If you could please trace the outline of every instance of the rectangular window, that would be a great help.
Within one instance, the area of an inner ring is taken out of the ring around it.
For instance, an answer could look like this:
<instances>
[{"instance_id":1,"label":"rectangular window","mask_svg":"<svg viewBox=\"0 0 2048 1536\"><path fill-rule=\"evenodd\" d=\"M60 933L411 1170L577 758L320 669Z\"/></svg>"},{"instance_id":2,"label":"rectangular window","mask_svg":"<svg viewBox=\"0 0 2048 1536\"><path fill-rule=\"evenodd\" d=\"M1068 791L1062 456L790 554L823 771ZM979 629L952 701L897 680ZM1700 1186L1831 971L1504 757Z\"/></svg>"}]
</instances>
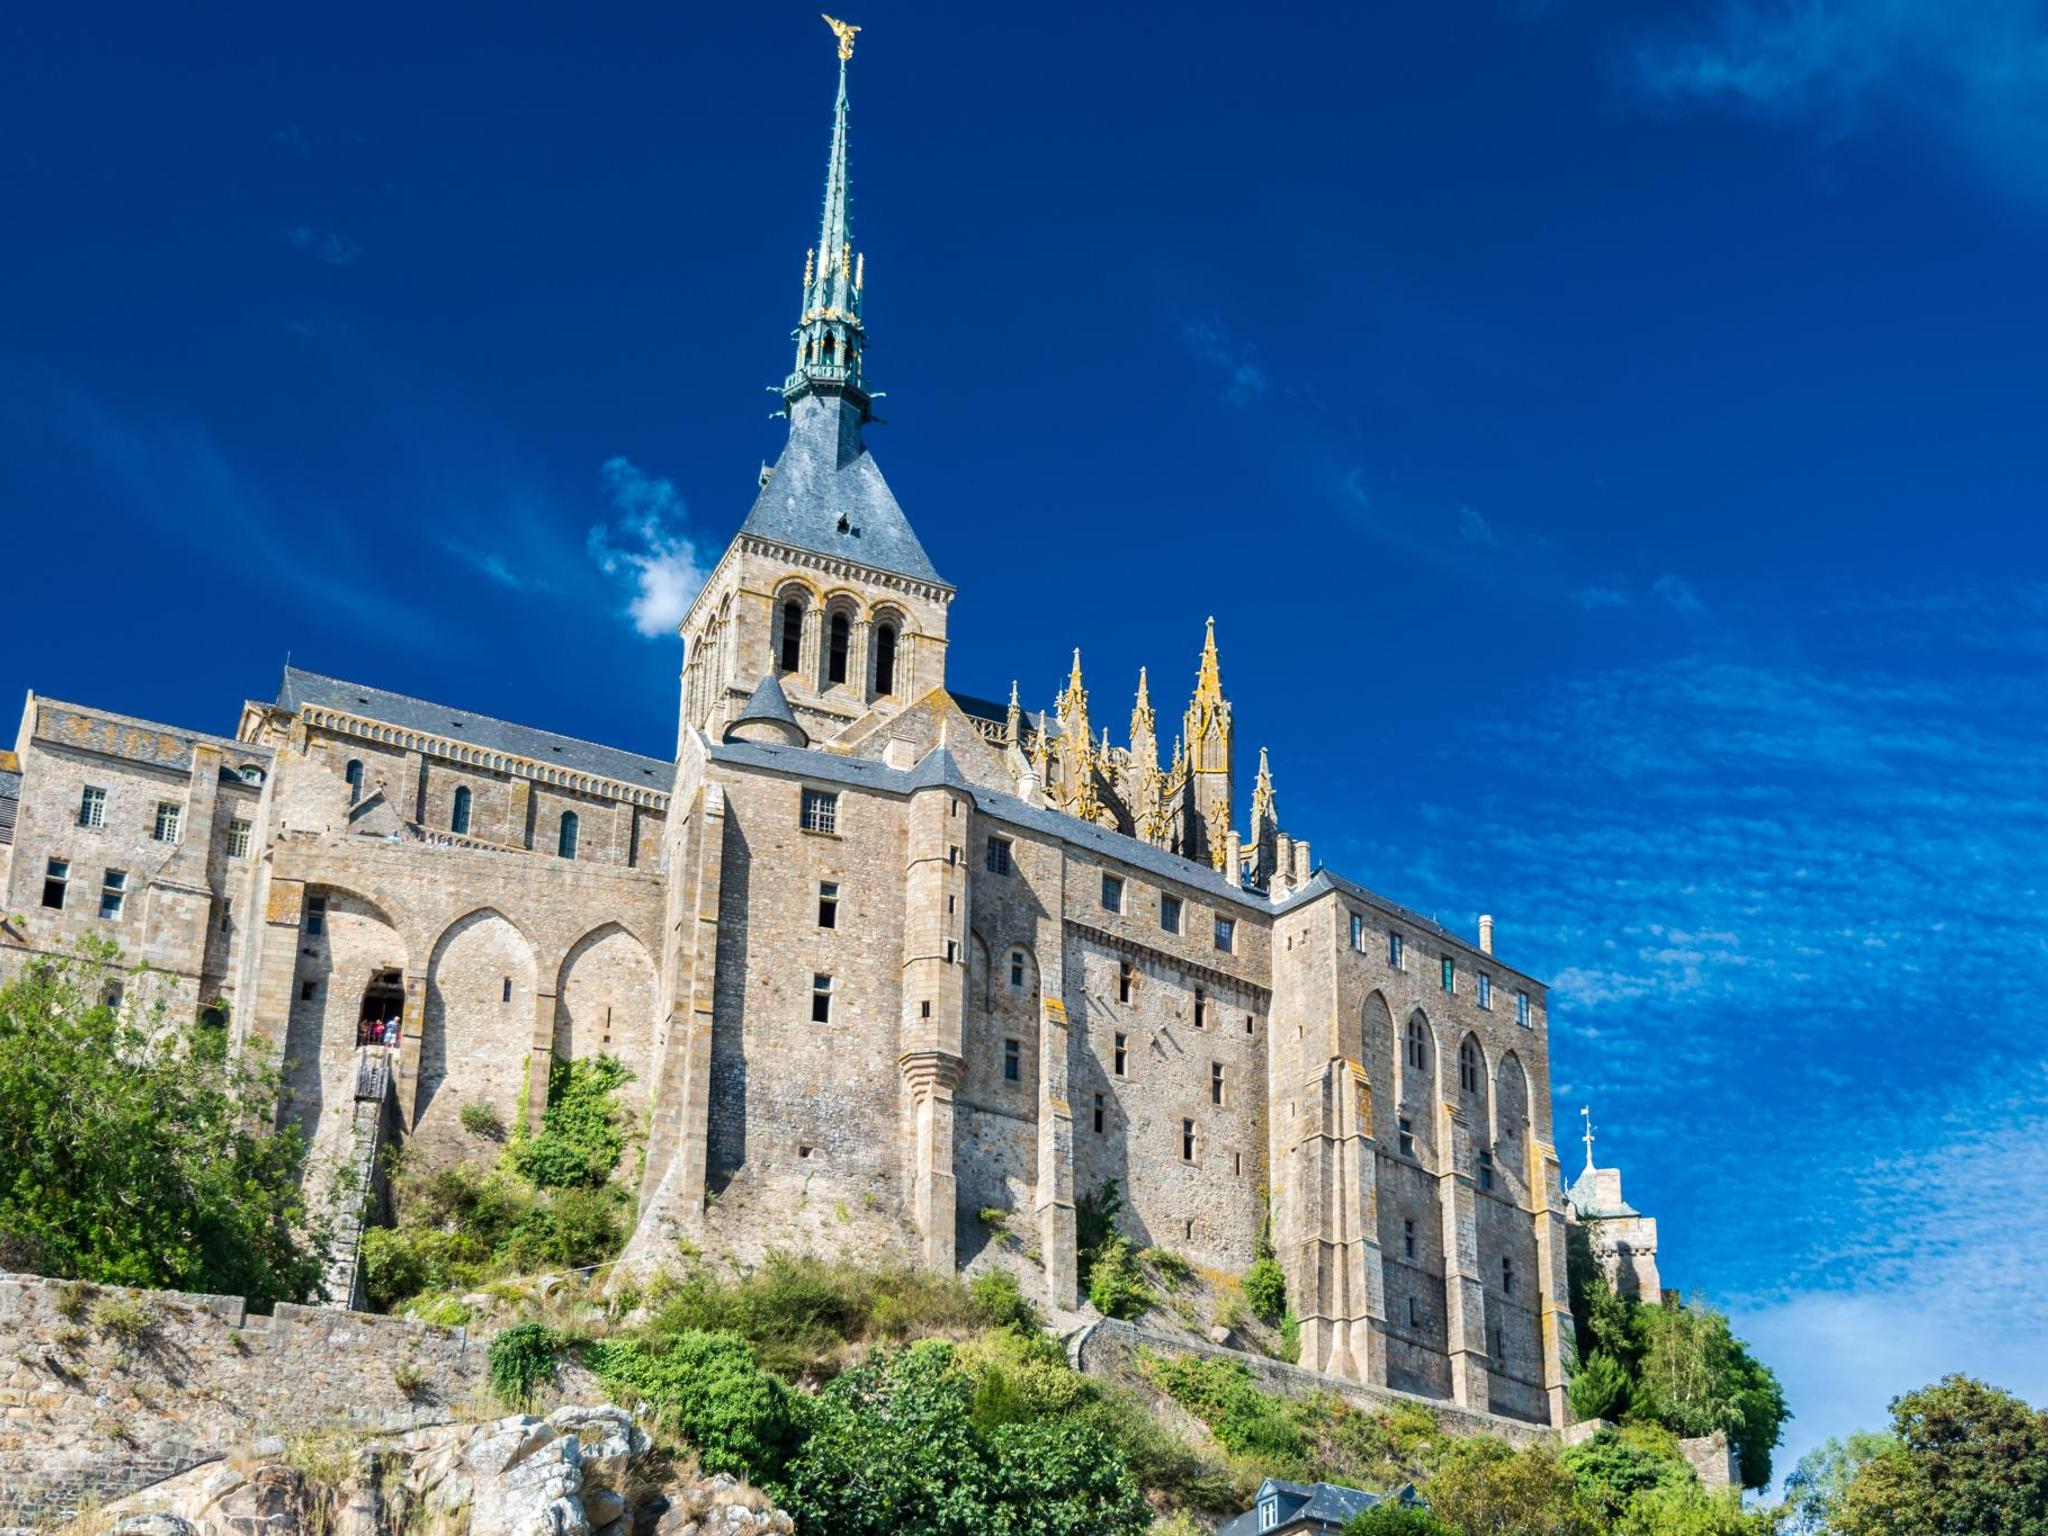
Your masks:
<instances>
[{"instance_id":1,"label":"rectangular window","mask_svg":"<svg viewBox=\"0 0 2048 1536\"><path fill-rule=\"evenodd\" d=\"M802 790L801 807L801 828L808 832L837 835L837 793L808 789Z\"/></svg>"},{"instance_id":2,"label":"rectangular window","mask_svg":"<svg viewBox=\"0 0 2048 1536\"><path fill-rule=\"evenodd\" d=\"M1515 1276L1512 1259L1504 1255L1501 1262L1502 1268L1502 1289L1504 1295L1512 1296L1515 1292Z\"/></svg>"},{"instance_id":3,"label":"rectangular window","mask_svg":"<svg viewBox=\"0 0 2048 1536\"><path fill-rule=\"evenodd\" d=\"M1234 948L1234 919L1218 916L1214 923L1214 946L1219 952L1232 952Z\"/></svg>"},{"instance_id":4,"label":"rectangular window","mask_svg":"<svg viewBox=\"0 0 2048 1536\"><path fill-rule=\"evenodd\" d=\"M1134 970L1130 961L1123 960L1119 962L1118 983L1118 1002L1127 1005L1130 1001L1133 988Z\"/></svg>"},{"instance_id":5,"label":"rectangular window","mask_svg":"<svg viewBox=\"0 0 2048 1536\"><path fill-rule=\"evenodd\" d=\"M1489 1191L1494 1188L1494 1163L1491 1151L1482 1149L1478 1155L1478 1181L1480 1189Z\"/></svg>"},{"instance_id":6,"label":"rectangular window","mask_svg":"<svg viewBox=\"0 0 2048 1536\"><path fill-rule=\"evenodd\" d=\"M817 913L817 926L822 929L835 929L839 888L836 882L821 882L818 888Z\"/></svg>"},{"instance_id":7,"label":"rectangular window","mask_svg":"<svg viewBox=\"0 0 2048 1536\"><path fill-rule=\"evenodd\" d=\"M1387 935L1387 956L1390 967L1397 970L1405 969L1403 936L1398 932L1390 930Z\"/></svg>"},{"instance_id":8,"label":"rectangular window","mask_svg":"<svg viewBox=\"0 0 2048 1536\"><path fill-rule=\"evenodd\" d=\"M1233 1176L1242 1176L1242 1153L1233 1151L1232 1156Z\"/></svg>"},{"instance_id":9,"label":"rectangular window","mask_svg":"<svg viewBox=\"0 0 2048 1536\"><path fill-rule=\"evenodd\" d=\"M986 866L989 873L1007 877L1013 873L1012 846L1009 840L992 836L987 839Z\"/></svg>"},{"instance_id":10,"label":"rectangular window","mask_svg":"<svg viewBox=\"0 0 2048 1536\"><path fill-rule=\"evenodd\" d=\"M1096 1134L1101 1134L1105 1131L1106 1115L1106 1108L1105 1097L1102 1093L1096 1093L1093 1097L1093 1129Z\"/></svg>"},{"instance_id":11,"label":"rectangular window","mask_svg":"<svg viewBox=\"0 0 2048 1536\"><path fill-rule=\"evenodd\" d=\"M68 880L68 861L51 857L46 863L46 875L41 903L46 908L61 910L64 905L65 892Z\"/></svg>"},{"instance_id":12,"label":"rectangular window","mask_svg":"<svg viewBox=\"0 0 2048 1536\"><path fill-rule=\"evenodd\" d=\"M156 804L152 836L157 842L178 843L182 815L180 806L166 802Z\"/></svg>"},{"instance_id":13,"label":"rectangular window","mask_svg":"<svg viewBox=\"0 0 2048 1536\"><path fill-rule=\"evenodd\" d=\"M1518 990L1516 994L1516 1023L1524 1028L1532 1027L1532 1015L1530 994L1525 990Z\"/></svg>"},{"instance_id":14,"label":"rectangular window","mask_svg":"<svg viewBox=\"0 0 2048 1536\"><path fill-rule=\"evenodd\" d=\"M955 964L957 956L957 941L947 939L945 947L945 964Z\"/></svg>"},{"instance_id":15,"label":"rectangular window","mask_svg":"<svg viewBox=\"0 0 2048 1536\"><path fill-rule=\"evenodd\" d=\"M931 1004L930 1000L921 1000L920 1005L920 1017L927 1019L931 1017Z\"/></svg>"},{"instance_id":16,"label":"rectangular window","mask_svg":"<svg viewBox=\"0 0 2048 1536\"><path fill-rule=\"evenodd\" d=\"M1479 972L1476 979L1478 1007L1489 1011L1492 1007L1492 987L1490 975Z\"/></svg>"},{"instance_id":17,"label":"rectangular window","mask_svg":"<svg viewBox=\"0 0 2048 1536\"><path fill-rule=\"evenodd\" d=\"M1446 993L1454 993L1456 972L1454 957L1444 956L1441 962L1441 989Z\"/></svg>"},{"instance_id":18,"label":"rectangular window","mask_svg":"<svg viewBox=\"0 0 2048 1536\"><path fill-rule=\"evenodd\" d=\"M1414 1219L1404 1219L1403 1230L1404 1257L1411 1260L1416 1257L1416 1225Z\"/></svg>"},{"instance_id":19,"label":"rectangular window","mask_svg":"<svg viewBox=\"0 0 2048 1536\"><path fill-rule=\"evenodd\" d=\"M1195 1028L1199 1030L1206 1027L1207 1001L1205 990L1197 986L1194 991L1193 1002L1193 1023Z\"/></svg>"},{"instance_id":20,"label":"rectangular window","mask_svg":"<svg viewBox=\"0 0 2048 1536\"><path fill-rule=\"evenodd\" d=\"M1419 1328L1420 1324L1419 1308L1416 1298L1410 1296L1408 1300L1408 1320L1410 1328Z\"/></svg>"},{"instance_id":21,"label":"rectangular window","mask_svg":"<svg viewBox=\"0 0 2048 1536\"><path fill-rule=\"evenodd\" d=\"M1196 1132L1194 1119L1184 1119L1181 1123L1181 1157L1184 1162L1193 1163L1196 1159Z\"/></svg>"},{"instance_id":22,"label":"rectangular window","mask_svg":"<svg viewBox=\"0 0 2048 1536\"><path fill-rule=\"evenodd\" d=\"M1127 1037L1122 1031L1114 1035L1113 1074L1120 1078L1126 1076L1127 1060Z\"/></svg>"},{"instance_id":23,"label":"rectangular window","mask_svg":"<svg viewBox=\"0 0 2048 1536\"><path fill-rule=\"evenodd\" d=\"M1119 913L1123 912L1124 880L1118 876L1103 874L1101 881L1101 905L1106 912Z\"/></svg>"},{"instance_id":24,"label":"rectangular window","mask_svg":"<svg viewBox=\"0 0 2048 1536\"><path fill-rule=\"evenodd\" d=\"M1021 1082L1021 1045L1017 1039L1005 1039L1004 1044L1003 1074L1005 1082Z\"/></svg>"},{"instance_id":25,"label":"rectangular window","mask_svg":"<svg viewBox=\"0 0 2048 1536\"><path fill-rule=\"evenodd\" d=\"M327 905L327 896L318 894L307 897L304 921L304 931L307 936L319 936L323 934Z\"/></svg>"},{"instance_id":26,"label":"rectangular window","mask_svg":"<svg viewBox=\"0 0 2048 1536\"><path fill-rule=\"evenodd\" d=\"M1225 1102L1225 1068L1221 1062L1211 1062L1210 1089L1212 1105L1222 1106Z\"/></svg>"},{"instance_id":27,"label":"rectangular window","mask_svg":"<svg viewBox=\"0 0 2048 1536\"><path fill-rule=\"evenodd\" d=\"M833 996L833 983L831 975L814 972L811 1003L811 1018L813 1022L831 1023Z\"/></svg>"},{"instance_id":28,"label":"rectangular window","mask_svg":"<svg viewBox=\"0 0 2048 1536\"><path fill-rule=\"evenodd\" d=\"M1012 950L1010 957L1010 986L1016 990L1021 990L1025 987L1026 973L1025 957L1023 950Z\"/></svg>"},{"instance_id":29,"label":"rectangular window","mask_svg":"<svg viewBox=\"0 0 2048 1536\"><path fill-rule=\"evenodd\" d=\"M1412 1121L1407 1117L1398 1117L1398 1144L1400 1155L1413 1158L1415 1151L1412 1130Z\"/></svg>"},{"instance_id":30,"label":"rectangular window","mask_svg":"<svg viewBox=\"0 0 2048 1536\"><path fill-rule=\"evenodd\" d=\"M238 819L230 821L228 830L227 851L229 857L234 858L245 857L249 854L251 823L245 820Z\"/></svg>"},{"instance_id":31,"label":"rectangular window","mask_svg":"<svg viewBox=\"0 0 2048 1536\"><path fill-rule=\"evenodd\" d=\"M80 806L78 814L78 825L87 828L101 828L104 824L106 792L102 787L85 786L82 791Z\"/></svg>"},{"instance_id":32,"label":"rectangular window","mask_svg":"<svg viewBox=\"0 0 2048 1536\"><path fill-rule=\"evenodd\" d=\"M1260 1503L1259 1526L1260 1531L1268 1531L1277 1528L1279 1514L1278 1499L1270 1498Z\"/></svg>"},{"instance_id":33,"label":"rectangular window","mask_svg":"<svg viewBox=\"0 0 2048 1536\"><path fill-rule=\"evenodd\" d=\"M1174 895L1161 893L1160 926L1165 933L1178 934L1182 931L1182 899Z\"/></svg>"},{"instance_id":34,"label":"rectangular window","mask_svg":"<svg viewBox=\"0 0 2048 1536\"><path fill-rule=\"evenodd\" d=\"M219 931L223 936L228 935L232 932L232 898L223 897L222 902L221 915L219 923Z\"/></svg>"},{"instance_id":35,"label":"rectangular window","mask_svg":"<svg viewBox=\"0 0 2048 1536\"><path fill-rule=\"evenodd\" d=\"M104 872L99 914L102 919L115 919L121 915L124 900L126 875L124 871L109 869Z\"/></svg>"},{"instance_id":36,"label":"rectangular window","mask_svg":"<svg viewBox=\"0 0 2048 1536\"><path fill-rule=\"evenodd\" d=\"M301 1001L310 1001L315 998L318 984L314 981L308 980L301 983L300 994Z\"/></svg>"},{"instance_id":37,"label":"rectangular window","mask_svg":"<svg viewBox=\"0 0 2048 1536\"><path fill-rule=\"evenodd\" d=\"M1354 913L1350 918L1350 948L1355 951L1362 951L1366 924L1363 915Z\"/></svg>"}]
</instances>

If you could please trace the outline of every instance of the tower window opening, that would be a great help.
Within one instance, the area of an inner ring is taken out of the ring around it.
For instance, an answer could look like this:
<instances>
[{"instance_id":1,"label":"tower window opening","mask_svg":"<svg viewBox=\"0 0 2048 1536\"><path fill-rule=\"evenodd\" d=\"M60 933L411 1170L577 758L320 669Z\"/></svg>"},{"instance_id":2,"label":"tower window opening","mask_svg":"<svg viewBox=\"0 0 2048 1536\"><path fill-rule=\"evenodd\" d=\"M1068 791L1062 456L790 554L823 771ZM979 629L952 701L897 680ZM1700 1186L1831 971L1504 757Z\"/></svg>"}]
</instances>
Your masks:
<instances>
[{"instance_id":1,"label":"tower window opening","mask_svg":"<svg viewBox=\"0 0 2048 1536\"><path fill-rule=\"evenodd\" d=\"M1003 1067L1003 1076L1005 1081L1014 1083L1021 1081L1021 1042L1013 1037L1004 1040Z\"/></svg>"},{"instance_id":2,"label":"tower window opening","mask_svg":"<svg viewBox=\"0 0 2048 1536\"><path fill-rule=\"evenodd\" d=\"M1118 1003L1129 1004L1133 989L1134 971L1131 962L1124 959L1119 962L1118 983Z\"/></svg>"},{"instance_id":3,"label":"tower window opening","mask_svg":"<svg viewBox=\"0 0 2048 1536\"><path fill-rule=\"evenodd\" d=\"M827 678L828 684L842 684L847 681L850 644L850 621L845 613L836 613L831 616L829 631L828 670Z\"/></svg>"},{"instance_id":4,"label":"tower window opening","mask_svg":"<svg viewBox=\"0 0 2048 1536\"><path fill-rule=\"evenodd\" d=\"M1412 1219L1404 1219L1403 1230L1404 1257L1411 1260L1416 1257L1416 1222Z\"/></svg>"},{"instance_id":5,"label":"tower window opening","mask_svg":"<svg viewBox=\"0 0 2048 1536\"><path fill-rule=\"evenodd\" d=\"M1210 1091L1212 1105L1221 1106L1225 1101L1225 1068L1221 1062L1211 1062Z\"/></svg>"},{"instance_id":6,"label":"tower window opening","mask_svg":"<svg viewBox=\"0 0 2048 1536\"><path fill-rule=\"evenodd\" d=\"M804 611L802 603L794 598L783 603L780 641L777 665L782 672L795 672L800 665Z\"/></svg>"},{"instance_id":7,"label":"tower window opening","mask_svg":"<svg viewBox=\"0 0 2048 1536\"><path fill-rule=\"evenodd\" d=\"M1193 1002L1193 1025L1198 1030L1206 1028L1207 1010L1207 998L1204 989L1198 987L1194 989Z\"/></svg>"},{"instance_id":8,"label":"tower window opening","mask_svg":"<svg viewBox=\"0 0 2048 1536\"><path fill-rule=\"evenodd\" d=\"M1411 1069L1422 1070L1428 1066L1428 1052L1426 1026L1418 1019L1412 1019L1407 1027L1407 1064Z\"/></svg>"},{"instance_id":9,"label":"tower window opening","mask_svg":"<svg viewBox=\"0 0 2048 1536\"><path fill-rule=\"evenodd\" d=\"M836 929L839 888L837 882L820 882L818 893L817 926L822 929Z\"/></svg>"},{"instance_id":10,"label":"tower window opening","mask_svg":"<svg viewBox=\"0 0 2048 1536\"><path fill-rule=\"evenodd\" d=\"M885 696L894 694L897 653L897 632L894 625L885 624L879 627L876 637L875 690L877 694Z\"/></svg>"},{"instance_id":11,"label":"tower window opening","mask_svg":"<svg viewBox=\"0 0 2048 1536\"><path fill-rule=\"evenodd\" d=\"M1126 1076L1128 1044L1126 1034L1119 1032L1114 1035L1113 1064L1113 1074L1120 1078Z\"/></svg>"},{"instance_id":12,"label":"tower window opening","mask_svg":"<svg viewBox=\"0 0 2048 1536\"><path fill-rule=\"evenodd\" d=\"M1101 1134L1105 1131L1106 1113L1105 1094L1096 1093L1093 1098L1093 1129L1096 1134Z\"/></svg>"},{"instance_id":13,"label":"tower window opening","mask_svg":"<svg viewBox=\"0 0 2048 1536\"><path fill-rule=\"evenodd\" d=\"M1011 951L1010 960L1010 986L1016 990L1024 990L1026 979L1026 966L1024 952L1020 949Z\"/></svg>"},{"instance_id":14,"label":"tower window opening","mask_svg":"<svg viewBox=\"0 0 2048 1536\"><path fill-rule=\"evenodd\" d=\"M563 813L561 817L558 838L558 855L565 859L574 860L577 855L580 822L577 813L569 811Z\"/></svg>"},{"instance_id":15,"label":"tower window opening","mask_svg":"<svg viewBox=\"0 0 2048 1536\"><path fill-rule=\"evenodd\" d=\"M1479 1091L1480 1069L1478 1048L1469 1037L1460 1047L1459 1056L1460 1089L1467 1094L1475 1094Z\"/></svg>"},{"instance_id":16,"label":"tower window opening","mask_svg":"<svg viewBox=\"0 0 2048 1536\"><path fill-rule=\"evenodd\" d=\"M352 806L361 799L364 781L364 766L361 760L351 759L346 763L344 777L349 790L348 803Z\"/></svg>"},{"instance_id":17,"label":"tower window opening","mask_svg":"<svg viewBox=\"0 0 2048 1536\"><path fill-rule=\"evenodd\" d=\"M1184 1162L1193 1163L1196 1159L1196 1127L1193 1119L1183 1119L1181 1123L1181 1157Z\"/></svg>"},{"instance_id":18,"label":"tower window opening","mask_svg":"<svg viewBox=\"0 0 2048 1536\"><path fill-rule=\"evenodd\" d=\"M470 831L473 798L471 790L466 786L456 788L453 799L450 826L451 831L458 835L467 835Z\"/></svg>"},{"instance_id":19,"label":"tower window opening","mask_svg":"<svg viewBox=\"0 0 2048 1536\"><path fill-rule=\"evenodd\" d=\"M1407 1117L1399 1117L1398 1122L1398 1145L1400 1154L1405 1157L1413 1158L1415 1154L1412 1120Z\"/></svg>"}]
</instances>

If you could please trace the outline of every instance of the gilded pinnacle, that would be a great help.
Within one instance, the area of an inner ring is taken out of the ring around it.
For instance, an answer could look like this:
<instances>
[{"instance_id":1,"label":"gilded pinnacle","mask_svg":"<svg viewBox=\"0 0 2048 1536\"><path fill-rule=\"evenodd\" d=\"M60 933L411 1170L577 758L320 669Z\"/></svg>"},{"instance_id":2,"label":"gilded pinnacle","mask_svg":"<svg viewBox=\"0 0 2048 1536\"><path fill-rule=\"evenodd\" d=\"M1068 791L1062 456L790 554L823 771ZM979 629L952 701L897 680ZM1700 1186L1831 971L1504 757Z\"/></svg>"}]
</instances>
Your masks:
<instances>
[{"instance_id":1,"label":"gilded pinnacle","mask_svg":"<svg viewBox=\"0 0 2048 1536\"><path fill-rule=\"evenodd\" d=\"M862 28L821 13L822 17L837 38L838 46L838 57L844 63L852 58L854 43L854 37Z\"/></svg>"}]
</instances>

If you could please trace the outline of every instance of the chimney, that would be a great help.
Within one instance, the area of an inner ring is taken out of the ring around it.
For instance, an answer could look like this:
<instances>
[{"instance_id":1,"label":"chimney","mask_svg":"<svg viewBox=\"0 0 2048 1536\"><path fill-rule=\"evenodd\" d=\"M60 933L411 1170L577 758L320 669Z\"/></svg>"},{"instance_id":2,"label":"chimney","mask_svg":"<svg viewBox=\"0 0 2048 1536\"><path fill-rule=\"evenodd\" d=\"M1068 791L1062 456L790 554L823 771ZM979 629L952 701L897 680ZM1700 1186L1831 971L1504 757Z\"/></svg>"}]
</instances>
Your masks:
<instances>
[{"instance_id":1,"label":"chimney","mask_svg":"<svg viewBox=\"0 0 2048 1536\"><path fill-rule=\"evenodd\" d=\"M1491 915L1483 914L1478 919L1478 942L1481 952L1488 955L1493 954L1493 919Z\"/></svg>"}]
</instances>

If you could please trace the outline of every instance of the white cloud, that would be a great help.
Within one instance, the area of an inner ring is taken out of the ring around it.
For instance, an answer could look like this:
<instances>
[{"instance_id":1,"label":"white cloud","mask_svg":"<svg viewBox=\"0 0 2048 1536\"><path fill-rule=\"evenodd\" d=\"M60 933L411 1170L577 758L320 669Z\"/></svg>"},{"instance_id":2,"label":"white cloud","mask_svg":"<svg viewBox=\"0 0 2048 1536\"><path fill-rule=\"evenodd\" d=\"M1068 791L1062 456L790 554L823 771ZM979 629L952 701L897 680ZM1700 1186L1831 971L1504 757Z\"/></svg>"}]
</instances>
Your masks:
<instances>
[{"instance_id":1,"label":"white cloud","mask_svg":"<svg viewBox=\"0 0 2048 1536\"><path fill-rule=\"evenodd\" d=\"M1182 327L1183 337L1199 356L1221 370L1225 377L1224 398L1231 404L1242 407L1268 392L1271 386L1267 374L1252 358L1252 348L1233 341L1220 325L1191 321Z\"/></svg>"},{"instance_id":2,"label":"white cloud","mask_svg":"<svg viewBox=\"0 0 2048 1536\"><path fill-rule=\"evenodd\" d=\"M685 522L685 508L671 481L649 476L621 456L603 464L600 472L608 496L620 516L614 526L594 525L588 536L588 549L601 570L631 588L633 595L625 610L639 633L650 638L674 633L708 574L681 525Z\"/></svg>"},{"instance_id":3,"label":"white cloud","mask_svg":"<svg viewBox=\"0 0 2048 1536\"><path fill-rule=\"evenodd\" d=\"M1698 618L1706 615L1707 607L1690 584L1679 577L1667 574L1658 578L1652 585L1651 592L1682 616L1688 618Z\"/></svg>"}]
</instances>

